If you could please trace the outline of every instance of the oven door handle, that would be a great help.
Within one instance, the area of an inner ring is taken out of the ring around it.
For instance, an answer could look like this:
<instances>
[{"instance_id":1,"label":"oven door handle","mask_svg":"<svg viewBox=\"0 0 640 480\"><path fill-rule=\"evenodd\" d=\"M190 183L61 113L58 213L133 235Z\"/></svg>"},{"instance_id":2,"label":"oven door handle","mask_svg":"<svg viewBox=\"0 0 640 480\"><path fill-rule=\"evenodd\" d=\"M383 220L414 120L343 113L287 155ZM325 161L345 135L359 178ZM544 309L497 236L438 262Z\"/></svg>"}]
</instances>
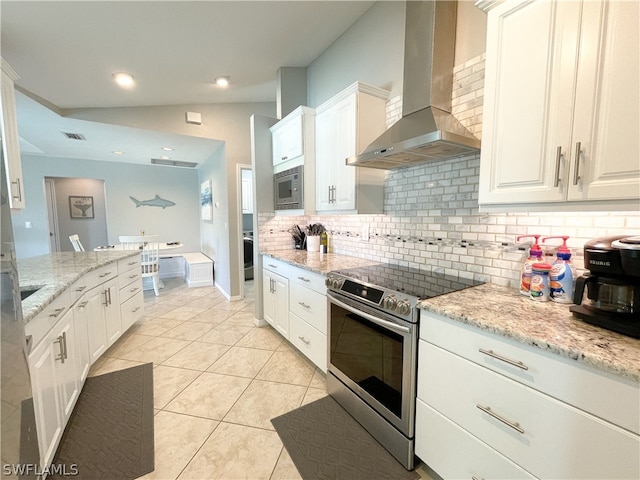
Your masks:
<instances>
[{"instance_id":1,"label":"oven door handle","mask_svg":"<svg viewBox=\"0 0 640 480\"><path fill-rule=\"evenodd\" d=\"M405 334L411 334L411 329L407 327L385 320L376 317L365 312L354 310L355 309L351 306L342 302L328 292L328 297L330 302L335 304L340 307L361 316L367 320L373 323L398 333Z\"/></svg>"}]
</instances>

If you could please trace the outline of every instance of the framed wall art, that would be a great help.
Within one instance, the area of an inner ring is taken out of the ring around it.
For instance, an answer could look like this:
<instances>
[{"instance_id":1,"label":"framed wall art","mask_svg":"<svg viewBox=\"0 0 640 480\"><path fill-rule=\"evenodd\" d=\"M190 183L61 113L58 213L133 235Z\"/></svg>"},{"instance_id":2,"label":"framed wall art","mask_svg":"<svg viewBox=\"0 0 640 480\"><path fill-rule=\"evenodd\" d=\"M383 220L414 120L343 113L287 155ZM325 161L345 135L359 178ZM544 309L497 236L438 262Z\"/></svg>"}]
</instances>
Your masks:
<instances>
[{"instance_id":1,"label":"framed wall art","mask_svg":"<svg viewBox=\"0 0 640 480\"><path fill-rule=\"evenodd\" d=\"M73 219L92 219L95 217L93 196L69 196L69 201L70 217Z\"/></svg>"},{"instance_id":2,"label":"framed wall art","mask_svg":"<svg viewBox=\"0 0 640 480\"><path fill-rule=\"evenodd\" d=\"M201 207L201 219L205 221L213 221L212 210L213 203L212 190L212 183L210 178L201 183L200 199Z\"/></svg>"}]
</instances>

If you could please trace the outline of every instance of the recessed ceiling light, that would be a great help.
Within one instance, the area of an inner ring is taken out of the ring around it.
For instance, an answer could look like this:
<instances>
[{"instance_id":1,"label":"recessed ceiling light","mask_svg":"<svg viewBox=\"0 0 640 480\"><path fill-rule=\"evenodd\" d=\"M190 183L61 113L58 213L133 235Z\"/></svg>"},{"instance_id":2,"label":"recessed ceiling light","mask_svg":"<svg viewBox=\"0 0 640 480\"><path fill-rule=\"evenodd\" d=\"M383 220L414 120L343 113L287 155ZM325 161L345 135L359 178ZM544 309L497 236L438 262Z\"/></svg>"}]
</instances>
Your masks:
<instances>
[{"instance_id":1,"label":"recessed ceiling light","mask_svg":"<svg viewBox=\"0 0 640 480\"><path fill-rule=\"evenodd\" d=\"M228 76L220 76L215 78L215 84L220 87L224 87L228 86L230 81L230 77Z\"/></svg>"},{"instance_id":2,"label":"recessed ceiling light","mask_svg":"<svg viewBox=\"0 0 640 480\"><path fill-rule=\"evenodd\" d=\"M131 74L123 72L117 72L112 75L115 82L120 86L124 88L129 88L133 87L135 83L134 78Z\"/></svg>"},{"instance_id":3,"label":"recessed ceiling light","mask_svg":"<svg viewBox=\"0 0 640 480\"><path fill-rule=\"evenodd\" d=\"M174 151L174 149L170 147L165 146L165 147L160 148L165 151Z\"/></svg>"},{"instance_id":4,"label":"recessed ceiling light","mask_svg":"<svg viewBox=\"0 0 640 480\"><path fill-rule=\"evenodd\" d=\"M112 153L116 155L124 155L125 152L121 151L113 151Z\"/></svg>"}]
</instances>

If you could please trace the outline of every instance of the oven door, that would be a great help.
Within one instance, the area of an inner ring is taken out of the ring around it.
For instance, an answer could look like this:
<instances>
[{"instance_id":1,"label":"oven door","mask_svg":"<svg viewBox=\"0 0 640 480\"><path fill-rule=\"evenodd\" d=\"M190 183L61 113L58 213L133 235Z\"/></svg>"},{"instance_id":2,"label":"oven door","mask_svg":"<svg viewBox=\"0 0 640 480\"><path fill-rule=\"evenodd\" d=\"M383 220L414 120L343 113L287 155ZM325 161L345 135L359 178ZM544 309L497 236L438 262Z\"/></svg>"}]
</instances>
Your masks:
<instances>
[{"instance_id":1,"label":"oven door","mask_svg":"<svg viewBox=\"0 0 640 480\"><path fill-rule=\"evenodd\" d=\"M416 383L417 325L409 323L331 291L327 293L328 302L329 332L329 363L328 370L359 397L405 435L411 439L414 435L414 426Z\"/></svg>"}]
</instances>

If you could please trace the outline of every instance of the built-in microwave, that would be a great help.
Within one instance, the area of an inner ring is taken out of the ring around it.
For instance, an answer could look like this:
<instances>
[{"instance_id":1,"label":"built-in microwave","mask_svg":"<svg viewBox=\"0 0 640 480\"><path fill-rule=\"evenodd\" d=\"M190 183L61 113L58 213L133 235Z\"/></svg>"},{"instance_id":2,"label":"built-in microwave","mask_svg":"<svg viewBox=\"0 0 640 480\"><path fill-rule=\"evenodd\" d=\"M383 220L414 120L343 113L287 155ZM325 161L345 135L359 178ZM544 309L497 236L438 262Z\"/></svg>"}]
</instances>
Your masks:
<instances>
[{"instance_id":1,"label":"built-in microwave","mask_svg":"<svg viewBox=\"0 0 640 480\"><path fill-rule=\"evenodd\" d=\"M296 209L301 209L304 207L303 202L303 166L302 165L274 174L275 210Z\"/></svg>"}]
</instances>

